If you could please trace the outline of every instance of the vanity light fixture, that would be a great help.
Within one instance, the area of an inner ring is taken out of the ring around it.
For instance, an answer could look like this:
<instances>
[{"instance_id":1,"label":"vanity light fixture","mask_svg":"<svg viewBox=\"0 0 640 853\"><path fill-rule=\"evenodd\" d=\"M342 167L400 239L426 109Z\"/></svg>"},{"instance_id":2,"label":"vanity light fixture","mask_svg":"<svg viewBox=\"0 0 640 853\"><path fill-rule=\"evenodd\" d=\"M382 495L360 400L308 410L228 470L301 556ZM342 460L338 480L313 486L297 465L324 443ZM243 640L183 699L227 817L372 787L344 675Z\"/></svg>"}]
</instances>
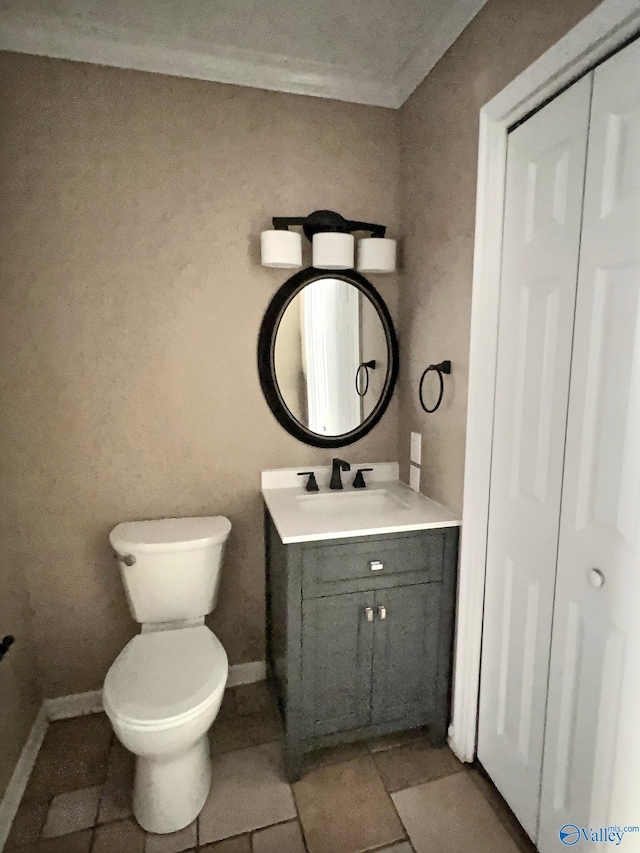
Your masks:
<instances>
[{"instance_id":1,"label":"vanity light fixture","mask_svg":"<svg viewBox=\"0 0 640 853\"><path fill-rule=\"evenodd\" d=\"M385 237L386 227L378 224L347 220L335 211L318 210L305 217L276 217L272 218L273 230L264 231L261 236L262 264L269 267L292 268L302 267L301 236L296 232L289 231L290 227L301 226L305 235L312 243L312 262L314 269L347 270L354 268L355 240L353 233L359 231L369 232L371 236L358 240L358 272L394 272L396 263L396 241Z\"/></svg>"},{"instance_id":2,"label":"vanity light fixture","mask_svg":"<svg viewBox=\"0 0 640 853\"><path fill-rule=\"evenodd\" d=\"M317 269L336 270L344 270L353 269L354 263L355 240L353 234L336 232L318 232L312 236L312 266Z\"/></svg>"},{"instance_id":3,"label":"vanity light fixture","mask_svg":"<svg viewBox=\"0 0 640 853\"><path fill-rule=\"evenodd\" d=\"M389 273L396 270L396 250L397 244L395 240L384 237L370 237L360 239L358 245L358 257L357 270L362 273Z\"/></svg>"},{"instance_id":4,"label":"vanity light fixture","mask_svg":"<svg viewBox=\"0 0 640 853\"><path fill-rule=\"evenodd\" d=\"M261 253L262 265L273 268L298 269L302 267L302 242L301 235L297 232L285 230L268 230L261 233Z\"/></svg>"}]
</instances>

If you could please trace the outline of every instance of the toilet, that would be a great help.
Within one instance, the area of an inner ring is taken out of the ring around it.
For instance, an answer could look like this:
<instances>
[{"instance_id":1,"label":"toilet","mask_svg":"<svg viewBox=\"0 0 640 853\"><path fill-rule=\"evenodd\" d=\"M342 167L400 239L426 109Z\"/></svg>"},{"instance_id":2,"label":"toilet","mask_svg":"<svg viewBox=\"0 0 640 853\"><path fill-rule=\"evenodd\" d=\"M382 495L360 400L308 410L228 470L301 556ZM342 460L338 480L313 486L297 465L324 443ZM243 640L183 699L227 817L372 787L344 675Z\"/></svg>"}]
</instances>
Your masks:
<instances>
[{"instance_id":1,"label":"toilet","mask_svg":"<svg viewBox=\"0 0 640 853\"><path fill-rule=\"evenodd\" d=\"M210 791L211 771L207 733L219 711L228 675L228 659L222 644L203 621L216 605L224 547L232 526L225 517L197 517L128 522L116 525L109 537L117 558L130 610L135 620L141 624L141 632L124 647L108 671L103 688L104 709L120 742L136 756L133 809L137 822L150 833L172 833L190 824L200 812Z\"/></svg>"}]
</instances>

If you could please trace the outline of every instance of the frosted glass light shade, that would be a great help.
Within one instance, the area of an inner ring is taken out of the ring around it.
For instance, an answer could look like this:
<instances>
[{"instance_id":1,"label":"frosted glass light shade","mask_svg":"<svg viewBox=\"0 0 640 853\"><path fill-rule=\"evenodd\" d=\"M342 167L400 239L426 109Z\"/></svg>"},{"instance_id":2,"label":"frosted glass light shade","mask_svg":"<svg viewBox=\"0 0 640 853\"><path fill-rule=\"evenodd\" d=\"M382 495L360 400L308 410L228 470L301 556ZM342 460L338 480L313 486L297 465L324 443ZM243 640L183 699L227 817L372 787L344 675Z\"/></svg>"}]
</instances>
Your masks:
<instances>
[{"instance_id":1,"label":"frosted glass light shade","mask_svg":"<svg viewBox=\"0 0 640 853\"><path fill-rule=\"evenodd\" d=\"M329 232L320 232L313 235L312 248L312 263L315 268L331 270L339 270L352 269L354 265L354 255L355 241L352 234Z\"/></svg>"},{"instance_id":2,"label":"frosted glass light shade","mask_svg":"<svg viewBox=\"0 0 640 853\"><path fill-rule=\"evenodd\" d=\"M261 257L262 265L274 268L294 269L302 267L302 239L299 233L293 231L273 229L261 232Z\"/></svg>"},{"instance_id":3,"label":"frosted glass light shade","mask_svg":"<svg viewBox=\"0 0 640 853\"><path fill-rule=\"evenodd\" d=\"M397 243L395 239L370 237L359 240L358 247L358 261L357 268L360 273L390 273L396 269L396 253Z\"/></svg>"}]
</instances>

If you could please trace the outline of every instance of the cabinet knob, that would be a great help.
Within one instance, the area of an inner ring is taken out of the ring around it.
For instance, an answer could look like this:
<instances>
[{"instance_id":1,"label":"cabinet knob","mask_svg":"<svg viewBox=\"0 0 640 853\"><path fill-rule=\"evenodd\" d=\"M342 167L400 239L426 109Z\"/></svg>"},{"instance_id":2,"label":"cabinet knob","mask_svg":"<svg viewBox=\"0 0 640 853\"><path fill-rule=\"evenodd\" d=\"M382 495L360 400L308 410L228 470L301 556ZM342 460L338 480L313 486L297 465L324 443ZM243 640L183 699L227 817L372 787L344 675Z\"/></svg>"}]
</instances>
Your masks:
<instances>
[{"instance_id":1,"label":"cabinet knob","mask_svg":"<svg viewBox=\"0 0 640 853\"><path fill-rule=\"evenodd\" d=\"M374 618L374 613L373 609L369 606L365 607L365 611L366 620L369 622L373 622Z\"/></svg>"},{"instance_id":2,"label":"cabinet knob","mask_svg":"<svg viewBox=\"0 0 640 853\"><path fill-rule=\"evenodd\" d=\"M370 567L371 571L379 571L383 570L384 567L382 562L377 560L374 560L369 562Z\"/></svg>"},{"instance_id":3,"label":"cabinet knob","mask_svg":"<svg viewBox=\"0 0 640 853\"><path fill-rule=\"evenodd\" d=\"M387 617L386 607L383 605L379 605L378 608L378 616L380 620L385 620Z\"/></svg>"}]
</instances>

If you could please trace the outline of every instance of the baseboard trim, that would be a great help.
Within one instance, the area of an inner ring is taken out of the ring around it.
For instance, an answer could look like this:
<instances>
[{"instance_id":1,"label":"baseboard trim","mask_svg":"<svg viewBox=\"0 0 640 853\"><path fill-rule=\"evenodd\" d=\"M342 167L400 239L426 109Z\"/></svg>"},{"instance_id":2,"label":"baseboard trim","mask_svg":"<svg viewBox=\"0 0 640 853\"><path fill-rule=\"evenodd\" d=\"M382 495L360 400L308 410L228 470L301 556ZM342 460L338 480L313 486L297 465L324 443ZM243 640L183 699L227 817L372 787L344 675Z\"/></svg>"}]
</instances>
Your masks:
<instances>
[{"instance_id":1,"label":"baseboard trim","mask_svg":"<svg viewBox=\"0 0 640 853\"><path fill-rule=\"evenodd\" d=\"M96 690L44 700L44 708L49 721L62 720L103 711L102 690ZM227 687L234 687L260 681L266 679L266 666L265 661L255 661L231 666L230 665L227 683Z\"/></svg>"},{"instance_id":2,"label":"baseboard trim","mask_svg":"<svg viewBox=\"0 0 640 853\"><path fill-rule=\"evenodd\" d=\"M265 680L266 676L266 661L254 661L246 663L230 666L227 683L227 687L233 687L252 683Z\"/></svg>"},{"instance_id":3,"label":"baseboard trim","mask_svg":"<svg viewBox=\"0 0 640 853\"><path fill-rule=\"evenodd\" d=\"M77 694L73 694L52 699L45 699L44 705L47 716L50 721L61 720L96 713L103 711L102 690L96 690Z\"/></svg>"},{"instance_id":4,"label":"baseboard trim","mask_svg":"<svg viewBox=\"0 0 640 853\"><path fill-rule=\"evenodd\" d=\"M44 704L40 708L19 758L8 786L0 803L0 852L4 847L14 819L26 787L49 724L47 713Z\"/></svg>"}]
</instances>

